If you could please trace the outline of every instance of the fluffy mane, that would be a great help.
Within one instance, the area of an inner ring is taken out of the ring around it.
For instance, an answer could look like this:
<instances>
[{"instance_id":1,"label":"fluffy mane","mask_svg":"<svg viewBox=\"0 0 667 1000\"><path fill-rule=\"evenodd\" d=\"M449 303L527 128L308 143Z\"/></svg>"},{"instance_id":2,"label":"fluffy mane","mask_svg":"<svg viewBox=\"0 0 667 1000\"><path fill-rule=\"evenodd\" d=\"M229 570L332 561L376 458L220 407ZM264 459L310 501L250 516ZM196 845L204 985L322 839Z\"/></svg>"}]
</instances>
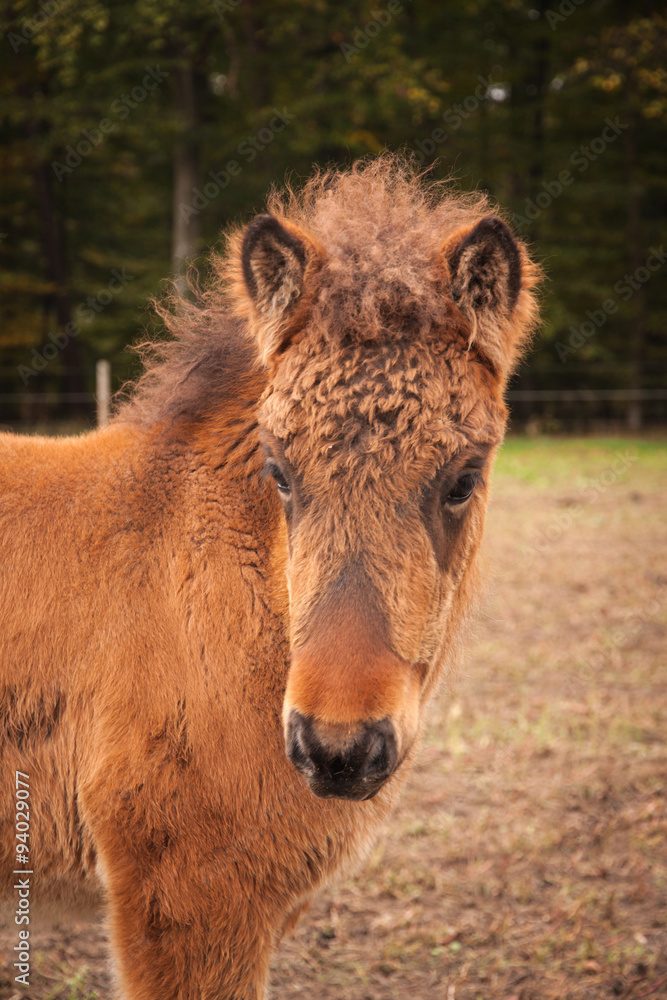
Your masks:
<instances>
[{"instance_id":1,"label":"fluffy mane","mask_svg":"<svg viewBox=\"0 0 667 1000\"><path fill-rule=\"evenodd\" d=\"M485 194L466 195L453 191L451 182L426 180L415 163L395 155L387 154L379 158L355 163L349 171L318 171L299 193L288 189L271 193L267 209L286 225L297 225L320 246L325 257L313 311L313 325L323 329L346 329L356 342L392 339L397 334L418 337L447 319L447 271L441 256L444 243L455 233L475 225L490 209Z\"/></svg>"},{"instance_id":2,"label":"fluffy mane","mask_svg":"<svg viewBox=\"0 0 667 1000\"><path fill-rule=\"evenodd\" d=\"M447 316L446 270L441 261L442 244L457 232L475 225L491 208L484 194L466 195L453 191L451 182L427 180L415 162L392 153L358 162L346 170L318 170L299 191L289 187L271 192L266 208L285 225L302 231L324 255L312 317L315 328L349 331L358 342L395 337L397 330L418 337ZM248 332L247 311L240 265L241 226L227 233L225 253L210 255L212 278L205 289L190 281L190 296L174 293L155 306L171 339L139 345L146 371L129 390L130 397L121 407L116 418L147 423L163 420L200 420L232 395L242 394L244 385L257 382L259 365L256 347Z\"/></svg>"}]
</instances>

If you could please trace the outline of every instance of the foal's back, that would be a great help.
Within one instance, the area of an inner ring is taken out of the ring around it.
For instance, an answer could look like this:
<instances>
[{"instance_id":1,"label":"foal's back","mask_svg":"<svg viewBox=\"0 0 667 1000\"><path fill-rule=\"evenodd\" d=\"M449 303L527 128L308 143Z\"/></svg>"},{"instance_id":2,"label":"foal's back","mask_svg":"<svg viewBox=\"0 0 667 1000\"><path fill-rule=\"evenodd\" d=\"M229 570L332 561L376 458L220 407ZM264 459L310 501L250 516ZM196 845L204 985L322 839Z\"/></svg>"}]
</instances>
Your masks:
<instances>
[{"instance_id":1,"label":"foal's back","mask_svg":"<svg viewBox=\"0 0 667 1000\"><path fill-rule=\"evenodd\" d=\"M128 646L130 639L123 589L137 572L150 575L137 542L141 535L122 485L134 478L137 437L129 428L115 428L78 437L52 438L0 434L0 831L0 865L6 886L16 863L14 791L16 771L29 776L30 836L28 841L30 866L42 890L79 899L84 885L96 893L96 859L81 802L81 786L95 774L99 752L99 731L114 684L125 686L127 681L113 674L117 663L131 659Z\"/></svg>"}]
</instances>

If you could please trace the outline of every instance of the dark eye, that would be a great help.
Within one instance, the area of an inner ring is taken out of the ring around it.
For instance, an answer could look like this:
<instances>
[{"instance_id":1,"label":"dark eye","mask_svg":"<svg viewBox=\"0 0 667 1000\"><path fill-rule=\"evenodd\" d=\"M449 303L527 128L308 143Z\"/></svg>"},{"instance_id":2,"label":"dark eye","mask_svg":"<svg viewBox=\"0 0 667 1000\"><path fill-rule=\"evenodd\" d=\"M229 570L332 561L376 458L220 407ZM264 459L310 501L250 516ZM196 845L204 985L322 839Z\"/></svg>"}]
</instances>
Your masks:
<instances>
[{"instance_id":1,"label":"dark eye","mask_svg":"<svg viewBox=\"0 0 667 1000\"><path fill-rule=\"evenodd\" d=\"M267 470L274 480L281 495L288 496L291 492L289 484L286 478L277 465L273 464L269 464Z\"/></svg>"},{"instance_id":2,"label":"dark eye","mask_svg":"<svg viewBox=\"0 0 667 1000\"><path fill-rule=\"evenodd\" d=\"M479 479L478 475L466 474L460 478L457 482L443 498L443 503L452 506L460 505L467 501L471 496Z\"/></svg>"}]
</instances>

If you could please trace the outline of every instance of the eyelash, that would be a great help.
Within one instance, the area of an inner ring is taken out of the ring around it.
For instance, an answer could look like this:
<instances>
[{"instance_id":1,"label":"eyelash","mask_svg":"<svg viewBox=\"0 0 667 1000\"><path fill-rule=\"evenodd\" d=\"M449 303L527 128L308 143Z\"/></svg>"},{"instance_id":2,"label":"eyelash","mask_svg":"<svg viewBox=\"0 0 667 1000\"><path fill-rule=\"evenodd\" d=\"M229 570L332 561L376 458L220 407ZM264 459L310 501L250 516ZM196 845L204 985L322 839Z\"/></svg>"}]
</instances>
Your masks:
<instances>
[{"instance_id":1,"label":"eyelash","mask_svg":"<svg viewBox=\"0 0 667 1000\"><path fill-rule=\"evenodd\" d=\"M284 496L288 495L291 491L288 481L278 466L273 463L268 463L266 468L267 472L275 481L279 492Z\"/></svg>"},{"instance_id":2,"label":"eyelash","mask_svg":"<svg viewBox=\"0 0 667 1000\"><path fill-rule=\"evenodd\" d=\"M460 506L467 502L470 498L479 484L484 482L480 472L467 472L461 476L447 494L442 497L442 501L443 505L454 506Z\"/></svg>"}]
</instances>

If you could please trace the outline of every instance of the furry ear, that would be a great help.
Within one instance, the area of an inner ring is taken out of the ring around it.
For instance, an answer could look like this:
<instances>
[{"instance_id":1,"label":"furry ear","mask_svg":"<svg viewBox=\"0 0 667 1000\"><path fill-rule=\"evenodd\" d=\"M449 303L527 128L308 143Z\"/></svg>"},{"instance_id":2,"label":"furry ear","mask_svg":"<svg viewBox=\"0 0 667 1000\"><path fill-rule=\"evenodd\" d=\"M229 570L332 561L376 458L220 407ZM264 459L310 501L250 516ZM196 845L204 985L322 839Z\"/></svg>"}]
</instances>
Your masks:
<instances>
[{"instance_id":1,"label":"furry ear","mask_svg":"<svg viewBox=\"0 0 667 1000\"><path fill-rule=\"evenodd\" d=\"M524 265L522 249L505 223L496 216L487 216L464 234L459 233L447 242L444 251L450 274L452 298L471 323L472 331L471 341L486 356L497 371L509 370L525 333L523 318L513 316L522 288Z\"/></svg>"},{"instance_id":2,"label":"furry ear","mask_svg":"<svg viewBox=\"0 0 667 1000\"><path fill-rule=\"evenodd\" d=\"M289 231L272 215L264 214L255 218L246 228L243 237L241 251L242 272L246 288L260 321L258 331L261 353L265 363L279 350L283 343L290 314L303 291L303 282L307 259L306 245L299 237Z\"/></svg>"}]
</instances>

